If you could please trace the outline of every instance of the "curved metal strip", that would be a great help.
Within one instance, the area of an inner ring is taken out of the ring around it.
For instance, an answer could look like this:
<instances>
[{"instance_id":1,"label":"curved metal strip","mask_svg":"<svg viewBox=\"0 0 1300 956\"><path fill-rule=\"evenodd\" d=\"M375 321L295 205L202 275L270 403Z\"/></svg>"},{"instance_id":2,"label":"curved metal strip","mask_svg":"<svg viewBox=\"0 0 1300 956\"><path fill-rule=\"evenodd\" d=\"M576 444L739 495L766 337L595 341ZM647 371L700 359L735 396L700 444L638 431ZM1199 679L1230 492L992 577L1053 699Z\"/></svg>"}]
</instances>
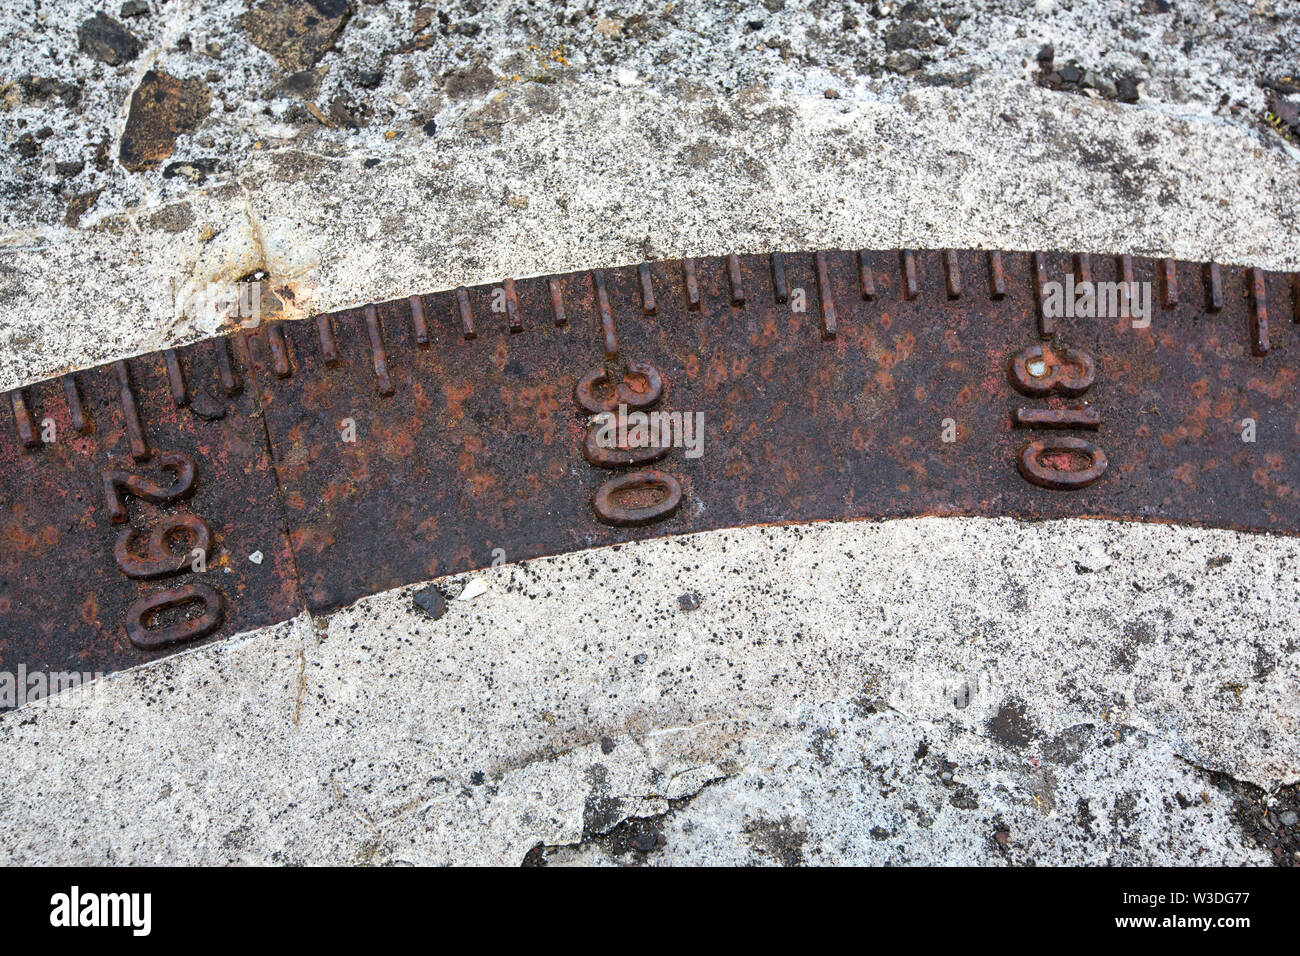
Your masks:
<instances>
[{"instance_id":1,"label":"curved metal strip","mask_svg":"<svg viewBox=\"0 0 1300 956\"><path fill-rule=\"evenodd\" d=\"M1300 533L1300 284L1287 274L1219 265L1064 253L834 250L664 262L411 296L122 361L13 392L0 436L0 670L123 667L156 657L161 639L139 630L157 593L139 571L167 571L170 586L206 595L163 610L160 625L183 641L205 640L288 618L304 607L322 613L395 585L486 566L503 550L510 560L652 536L758 523L928 515L1097 516ZM590 448L592 414L653 418L654 450ZM187 529L197 542L208 528L206 567L171 567L168 529ZM149 567L120 536L125 521L149 536ZM654 491L632 480L651 458L664 478Z\"/></svg>"}]
</instances>

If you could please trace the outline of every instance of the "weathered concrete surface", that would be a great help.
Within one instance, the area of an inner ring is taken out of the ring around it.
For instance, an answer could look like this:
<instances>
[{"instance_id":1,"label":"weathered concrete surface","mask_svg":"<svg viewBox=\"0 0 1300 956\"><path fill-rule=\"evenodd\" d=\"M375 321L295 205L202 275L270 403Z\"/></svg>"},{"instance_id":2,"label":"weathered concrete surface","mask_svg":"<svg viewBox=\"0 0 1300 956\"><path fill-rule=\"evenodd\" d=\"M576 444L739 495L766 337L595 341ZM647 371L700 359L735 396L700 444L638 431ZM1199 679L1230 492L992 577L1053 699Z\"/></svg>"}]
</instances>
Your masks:
<instances>
[{"instance_id":1,"label":"weathered concrete surface","mask_svg":"<svg viewBox=\"0 0 1300 956\"><path fill-rule=\"evenodd\" d=\"M1268 857L1232 827L1233 795L1207 769L1270 786L1300 778L1300 672L1293 628L1299 541L1190 529L1076 521L1023 525L1012 521L929 519L728 531L545 559L483 573L489 590L434 622L413 606L410 588L368 599L316 626L304 618L255 637L226 642L105 679L82 707L30 706L2 721L0 839L10 861L520 862L535 845L590 844L555 856L617 855L593 838L629 817L664 815L672 802L700 795L666 819L664 861L1075 863L1259 863ZM701 596L700 608L682 612L677 599L687 589Z\"/></svg>"},{"instance_id":2,"label":"weathered concrete surface","mask_svg":"<svg viewBox=\"0 0 1300 956\"><path fill-rule=\"evenodd\" d=\"M570 83L587 80L674 92L682 81L712 95L755 86L815 97L830 89L847 100L896 100L906 92L937 86L967 88L984 80L1021 81L1034 76L1041 47L1053 45L1057 68L1075 65L1107 96L1123 78L1133 80L1143 109L1256 129L1267 99L1262 87L1295 72L1296 6L1285 2L1188 3L1019 0L897 2L893 0L786 0L689 4L634 0L619 3L479 0L371 4L365 0L155 0L144 15L120 18L139 51L113 66L83 47L78 30L104 7L89 0L67 0L58 4L8 3L0 11L0 136L7 145L30 133L34 139L0 169L4 226L17 229L62 221L73 197L92 195L91 218L141 206L156 208L191 192L193 173L128 175L118 160L128 98L149 69L208 87L215 107L201 128L178 139L175 160L204 164L216 177L239 180L249 155L289 144L313 153L393 156L462 122L487 96L517 88L551 88L567 101Z\"/></svg>"},{"instance_id":3,"label":"weathered concrete surface","mask_svg":"<svg viewBox=\"0 0 1300 956\"><path fill-rule=\"evenodd\" d=\"M1256 135L1221 125L1179 120L1157 122L1145 111L1024 86L991 84L976 90L919 89L896 103L850 103L751 89L726 97L685 89L672 96L643 89L525 86L502 92L439 138L371 157L364 152L323 155L292 147L247 157L235 178L159 208L127 210L80 231L51 226L0 253L0 289L9 305L0 338L0 389L67 369L199 338L216 330L178 309L175 291L185 283L230 282L265 264L277 278L300 278L243 250L264 241L310 259L310 281L297 287L298 303L316 311L460 284L677 256L823 247L923 247L1058 248L1105 253L1118 251L1300 268L1300 231L1294 208L1295 163Z\"/></svg>"},{"instance_id":4,"label":"weathered concrete surface","mask_svg":"<svg viewBox=\"0 0 1300 956\"><path fill-rule=\"evenodd\" d=\"M434 623L411 609L408 591L375 597L326 621L301 620L102 681L83 708L34 705L0 717L0 832L8 861L734 862L1295 863L1296 839L1269 822L1242 832L1242 801L1281 807L1275 788L1297 780L1297 543L1292 540L1155 526L938 520L718 533L494 570L489 592ZM1300 268L1296 147L1259 123L1270 84L1294 70L1295 6L1235 3L1158 13L1160 3L894 4L771 2L714 8L448 2L429 6L352 4L342 31L301 54L315 65L287 76L244 29L247 2L162 3L122 22L141 48L117 66L78 50L77 27L100 8L77 2L0 9L0 222L0 389L215 332L175 298L185 284L222 287L260 268L295 288L302 313L466 283L682 255L843 246L1061 248ZM120 160L131 96L150 69L206 86L213 98L197 129L149 146L171 154L154 169L131 173ZM1047 91L1032 84L1042 43L1106 80L1138 79L1137 105ZM699 611L680 612L676 597L688 589L703 596Z\"/></svg>"}]
</instances>

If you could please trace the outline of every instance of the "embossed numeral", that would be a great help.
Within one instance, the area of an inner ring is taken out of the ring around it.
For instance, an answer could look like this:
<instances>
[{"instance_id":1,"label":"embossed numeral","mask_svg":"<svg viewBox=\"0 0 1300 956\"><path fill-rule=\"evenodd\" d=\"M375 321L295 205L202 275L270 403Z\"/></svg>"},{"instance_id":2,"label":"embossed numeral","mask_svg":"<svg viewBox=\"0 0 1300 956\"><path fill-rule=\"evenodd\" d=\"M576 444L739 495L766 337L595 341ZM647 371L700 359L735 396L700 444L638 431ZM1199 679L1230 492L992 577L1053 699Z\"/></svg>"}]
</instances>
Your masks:
<instances>
[{"instance_id":1,"label":"embossed numeral","mask_svg":"<svg viewBox=\"0 0 1300 956\"><path fill-rule=\"evenodd\" d=\"M1022 448L1018 460L1018 470L1025 479L1040 487L1057 490L1072 490L1086 487L1096 482L1107 469L1108 461L1104 452L1090 441L1068 436L1060 436L1031 442Z\"/></svg>"},{"instance_id":2,"label":"embossed numeral","mask_svg":"<svg viewBox=\"0 0 1300 956\"><path fill-rule=\"evenodd\" d=\"M126 576L137 579L148 579L168 576L182 572L189 566L192 552L196 550L205 555L209 553L211 544L211 530L201 517L191 514L166 516L149 534L145 557L138 556L132 551L137 532L135 528L127 527L116 541L114 556L118 567ZM188 539L186 553L178 555L171 550L169 544L172 538L184 534Z\"/></svg>"},{"instance_id":3,"label":"embossed numeral","mask_svg":"<svg viewBox=\"0 0 1300 956\"><path fill-rule=\"evenodd\" d=\"M1053 395L1076 396L1083 394L1092 386L1095 378L1095 361L1086 351L1069 347L1056 349L1048 345L1034 344L1013 355L1009 365L1008 374L1011 384L1023 394L1034 397Z\"/></svg>"},{"instance_id":4,"label":"embossed numeral","mask_svg":"<svg viewBox=\"0 0 1300 956\"><path fill-rule=\"evenodd\" d=\"M144 595L132 604L126 614L125 628L128 638L134 646L143 650L155 650L175 644L189 642L210 634L221 626L224 615L221 596L216 589L206 584L196 582ZM202 611L198 616L156 628L150 627L150 622L155 613L197 602L202 604Z\"/></svg>"},{"instance_id":5,"label":"embossed numeral","mask_svg":"<svg viewBox=\"0 0 1300 956\"><path fill-rule=\"evenodd\" d=\"M217 630L225 620L221 593L206 583L194 582L140 596L127 610L123 628L134 647L150 651L203 638ZM165 515L149 532L143 556L134 551L139 533L134 527L125 527L114 545L114 560L120 572L131 579L144 580L168 577L192 568L190 556L196 552L205 557L212 547L212 532L205 520L194 514ZM110 522L120 524L127 520L126 498L127 494L156 505L172 504L194 494L198 471L192 458L182 452L159 451L156 458L159 467L174 474L176 479L167 487L150 477L122 469L105 469L100 473ZM197 614L157 627L150 626L159 613L196 604L202 605ZM178 537L186 538L185 554L176 554L171 546Z\"/></svg>"},{"instance_id":6,"label":"embossed numeral","mask_svg":"<svg viewBox=\"0 0 1300 956\"><path fill-rule=\"evenodd\" d=\"M1093 484L1105 473L1109 463L1105 452L1089 440L1068 436L1055 436L1027 443L1020 449L1016 467L1023 478L1036 486L1056 490L1077 490ZM1096 364L1092 356L1084 350L1066 346L1058 348L1048 344L1033 344L1012 355L1008 365L1008 379L1021 394L1038 397L1083 395L1095 381ZM1014 427L1041 429L1097 429L1102 421L1094 408L1084 404L1063 408L1017 408L1011 416Z\"/></svg>"},{"instance_id":7,"label":"embossed numeral","mask_svg":"<svg viewBox=\"0 0 1300 956\"><path fill-rule=\"evenodd\" d=\"M683 489L677 479L661 470L643 468L608 479L598 488L592 503L597 518L607 524L622 526L644 525L666 518L680 507ZM660 372L648 362L628 362L619 382L613 383L614 372L604 366L591 370L578 381L574 389L574 401L584 410L595 415L609 415L620 408L639 411L651 407L664 396L664 383ZM600 422L589 424L583 446L583 455L593 466L610 469L642 466L661 460L669 454L672 446L661 443L663 436L648 433L649 444L642 445L629 434L624 445L606 441L609 431L618 434L617 429Z\"/></svg>"},{"instance_id":8,"label":"embossed numeral","mask_svg":"<svg viewBox=\"0 0 1300 956\"><path fill-rule=\"evenodd\" d=\"M606 523L622 526L636 526L651 523L673 514L681 504L682 490L679 482L672 475L653 469L645 469L618 476L607 481L598 489L593 504L598 517ZM644 504L636 499L644 496L657 498Z\"/></svg>"},{"instance_id":9,"label":"embossed numeral","mask_svg":"<svg viewBox=\"0 0 1300 956\"><path fill-rule=\"evenodd\" d=\"M659 401L663 393L663 382L660 373L651 364L640 362L629 362L623 380L612 386L603 398L596 393L602 387L610 387L610 373L604 368L593 369L581 378L575 387L574 398L578 405L591 414L617 410L620 404L638 410L647 408Z\"/></svg>"},{"instance_id":10,"label":"embossed numeral","mask_svg":"<svg viewBox=\"0 0 1300 956\"><path fill-rule=\"evenodd\" d=\"M157 456L158 463L162 468L175 474L176 478L170 486L164 487L152 478L119 469L105 469L101 474L107 509L111 522L117 525L127 520L125 493L155 504L167 504L183 499L193 493L196 475L196 466L192 459L180 452L160 452Z\"/></svg>"},{"instance_id":11,"label":"embossed numeral","mask_svg":"<svg viewBox=\"0 0 1300 956\"><path fill-rule=\"evenodd\" d=\"M655 462L667 456L671 450L670 446L653 444L631 447L603 447L599 440L603 425L594 424L589 427L584 444L584 455L589 463L597 467L606 468L614 468L643 465Z\"/></svg>"}]
</instances>

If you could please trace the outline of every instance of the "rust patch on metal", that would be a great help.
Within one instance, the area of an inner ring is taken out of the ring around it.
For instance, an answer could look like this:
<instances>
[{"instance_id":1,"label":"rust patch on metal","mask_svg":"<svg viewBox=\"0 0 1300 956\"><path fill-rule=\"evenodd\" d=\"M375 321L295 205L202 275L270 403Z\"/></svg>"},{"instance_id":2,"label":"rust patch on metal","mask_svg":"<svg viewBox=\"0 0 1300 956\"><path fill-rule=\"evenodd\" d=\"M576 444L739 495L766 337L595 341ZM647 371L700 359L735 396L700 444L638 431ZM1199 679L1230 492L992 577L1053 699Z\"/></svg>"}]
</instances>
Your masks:
<instances>
[{"instance_id":1,"label":"rust patch on metal","mask_svg":"<svg viewBox=\"0 0 1300 956\"><path fill-rule=\"evenodd\" d=\"M425 294L262 328L37 384L9 394L12 425L0 431L0 669L114 670L186 645L290 617L303 607L325 613L378 590L489 565L499 547L511 561L653 536L751 524L924 515L1098 516L1300 534L1300 323L1300 283L1290 275L1213 264L1048 252L833 250L662 262ZM1149 326L1127 319L1048 315L1043 289L1070 276L1075 282L1149 282L1155 306ZM703 415L703 446L688 452L668 441L603 440L595 415ZM201 572L186 559L194 549L212 552Z\"/></svg>"},{"instance_id":2,"label":"rust patch on metal","mask_svg":"<svg viewBox=\"0 0 1300 956\"><path fill-rule=\"evenodd\" d=\"M62 376L24 389L39 430L34 448L15 440L12 429L0 430L0 671L106 672L150 661L166 650L284 620L302 608L270 456L254 393L226 394L246 362L228 339L217 339ZM183 381L186 402L176 402ZM260 550L260 566L248 559ZM171 600L178 589L186 600Z\"/></svg>"}]
</instances>

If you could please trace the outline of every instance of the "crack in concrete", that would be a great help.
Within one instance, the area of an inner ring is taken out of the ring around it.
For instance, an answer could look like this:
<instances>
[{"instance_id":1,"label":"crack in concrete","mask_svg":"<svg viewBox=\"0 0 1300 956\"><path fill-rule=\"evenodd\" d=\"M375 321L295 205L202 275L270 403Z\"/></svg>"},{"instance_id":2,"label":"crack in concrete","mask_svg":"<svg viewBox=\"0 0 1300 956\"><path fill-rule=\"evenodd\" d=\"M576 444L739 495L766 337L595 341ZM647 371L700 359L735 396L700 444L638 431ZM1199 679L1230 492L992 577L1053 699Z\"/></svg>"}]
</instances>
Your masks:
<instances>
[{"instance_id":1,"label":"crack in concrete","mask_svg":"<svg viewBox=\"0 0 1300 956\"><path fill-rule=\"evenodd\" d=\"M663 812L655 814L630 814L621 818L616 824L598 832L592 830L586 822L581 837L576 841L554 844L539 843L526 853L520 865L526 867L547 865L547 855L566 849L582 849L592 845L599 846L611 856L620 856L630 852L637 855L633 858L638 862L651 852L665 845L659 824L686 808L707 789L737 775L737 773L724 774L704 780L692 793L676 798L668 798L657 795L639 797L627 795L615 799L626 800L664 800L668 806Z\"/></svg>"}]
</instances>

